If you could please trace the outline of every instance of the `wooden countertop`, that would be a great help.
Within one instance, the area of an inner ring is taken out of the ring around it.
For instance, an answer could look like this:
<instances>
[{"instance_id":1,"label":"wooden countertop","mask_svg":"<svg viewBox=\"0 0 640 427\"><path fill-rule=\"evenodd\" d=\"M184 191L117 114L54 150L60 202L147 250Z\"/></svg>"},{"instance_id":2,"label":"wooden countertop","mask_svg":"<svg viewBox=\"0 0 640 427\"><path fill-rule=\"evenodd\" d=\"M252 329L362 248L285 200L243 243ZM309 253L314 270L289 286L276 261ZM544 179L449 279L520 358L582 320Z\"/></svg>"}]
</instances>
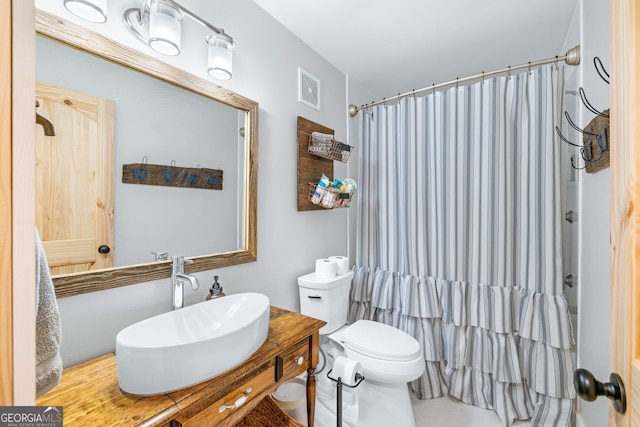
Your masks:
<instances>
[{"instance_id":1,"label":"wooden countertop","mask_svg":"<svg viewBox=\"0 0 640 427\"><path fill-rule=\"evenodd\" d=\"M124 393L119 389L115 353L110 353L64 370L60 384L37 400L37 404L43 406L63 406L64 426L164 425L179 416L189 418L223 397L231 390L242 385L249 373L266 369L273 365L273 360L280 352L314 335L326 322L271 306L269 333L266 341L251 357L239 366L220 375L215 378L181 390L157 396L135 396Z\"/></svg>"}]
</instances>

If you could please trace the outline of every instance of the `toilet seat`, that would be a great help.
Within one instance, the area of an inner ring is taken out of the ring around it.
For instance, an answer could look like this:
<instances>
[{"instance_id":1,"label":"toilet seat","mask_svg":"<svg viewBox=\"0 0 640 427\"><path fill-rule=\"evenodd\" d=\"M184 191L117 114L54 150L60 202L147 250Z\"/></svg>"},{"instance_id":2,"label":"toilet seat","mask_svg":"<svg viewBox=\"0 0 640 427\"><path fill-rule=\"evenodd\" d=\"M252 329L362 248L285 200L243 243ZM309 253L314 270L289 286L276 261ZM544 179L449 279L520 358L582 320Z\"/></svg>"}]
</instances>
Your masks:
<instances>
[{"instance_id":1,"label":"toilet seat","mask_svg":"<svg viewBox=\"0 0 640 427\"><path fill-rule=\"evenodd\" d=\"M344 346L372 358L393 361L409 361L414 359L420 355L420 346L417 340L400 330L391 326L382 323L366 320L360 320L341 331L340 342Z\"/></svg>"},{"instance_id":2,"label":"toilet seat","mask_svg":"<svg viewBox=\"0 0 640 427\"><path fill-rule=\"evenodd\" d=\"M424 371L425 365L419 343L415 339L399 329L382 323L365 320L359 320L353 324L337 331L328 337L342 346L347 357L359 362L367 379L384 383L405 383L417 379Z\"/></svg>"}]
</instances>

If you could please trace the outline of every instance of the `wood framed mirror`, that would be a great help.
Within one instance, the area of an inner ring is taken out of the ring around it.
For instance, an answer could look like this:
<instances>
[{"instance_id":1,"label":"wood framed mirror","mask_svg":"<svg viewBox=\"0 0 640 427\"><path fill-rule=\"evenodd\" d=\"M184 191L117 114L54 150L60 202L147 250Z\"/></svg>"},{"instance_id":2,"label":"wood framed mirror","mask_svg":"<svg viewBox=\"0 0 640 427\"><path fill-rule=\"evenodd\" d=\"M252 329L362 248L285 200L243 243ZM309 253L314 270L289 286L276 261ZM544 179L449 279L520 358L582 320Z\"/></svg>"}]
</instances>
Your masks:
<instances>
[{"instance_id":1,"label":"wood framed mirror","mask_svg":"<svg viewBox=\"0 0 640 427\"><path fill-rule=\"evenodd\" d=\"M184 255L195 262L186 266L187 272L203 271L255 261L257 257L257 165L258 103L219 86L212 82L190 74L47 12L36 10L36 33L44 39L43 43L56 42L93 57L100 58L125 69L141 73L170 86L193 94L198 100L185 102L184 105L210 101L236 109L232 113L238 117L236 123L241 129L243 143L236 153L238 168L225 171L225 178L232 182L235 174L237 180L236 188L226 189L237 194L231 203L214 203L215 209L223 209L228 204L233 204L231 215L237 217L231 249L212 246L211 251L199 247L194 254L182 246L168 255ZM85 260L85 264L93 265L92 269L69 272L53 271L53 281L59 298L171 277L171 260L141 262L134 256L127 256L132 265L101 266L96 262ZM177 202L174 194L162 193L158 198L170 200L184 221L191 221L194 212L214 212L203 201L216 191L182 187L182 194L189 192L203 202ZM105 178L121 185L124 162L115 161L113 177ZM77 240L84 240L88 251L101 253L106 245L98 239L91 243L79 236ZM207 235L203 229L197 236L187 236L187 240L218 241L218 237ZM133 245L120 240L116 232L114 245L116 251ZM118 220L119 209L117 205L101 215ZM155 226L153 232L168 234L173 225ZM226 220L213 220L213 229L229 227ZM127 232L121 231L120 236L131 235L136 240L135 226L130 226ZM189 166L208 168L207 159L211 156L204 156L199 164ZM135 158L129 156L124 163L132 164L142 161L141 157ZM55 249L47 251L47 257L56 258ZM88 176L98 175L101 168L97 166ZM42 86L55 96L55 90L46 85ZM182 126L179 132L188 133L189 126ZM154 247L141 250L148 256ZM38 199L47 191L37 189ZM161 251L165 249L160 243L155 249ZM64 98L67 104L75 103L69 98ZM67 256L66 249L61 249L62 257ZM161 164L174 163L167 158ZM138 188L145 187L148 192L151 186L133 186ZM178 230L182 223L173 223ZM115 138L117 144L119 137L116 131ZM126 126L117 124L118 130ZM150 154L149 164L154 164ZM142 214L141 223L146 221ZM68 174L75 175L72 169ZM164 120L157 118L158 123ZM143 122L150 120L138 119Z\"/></svg>"}]
</instances>

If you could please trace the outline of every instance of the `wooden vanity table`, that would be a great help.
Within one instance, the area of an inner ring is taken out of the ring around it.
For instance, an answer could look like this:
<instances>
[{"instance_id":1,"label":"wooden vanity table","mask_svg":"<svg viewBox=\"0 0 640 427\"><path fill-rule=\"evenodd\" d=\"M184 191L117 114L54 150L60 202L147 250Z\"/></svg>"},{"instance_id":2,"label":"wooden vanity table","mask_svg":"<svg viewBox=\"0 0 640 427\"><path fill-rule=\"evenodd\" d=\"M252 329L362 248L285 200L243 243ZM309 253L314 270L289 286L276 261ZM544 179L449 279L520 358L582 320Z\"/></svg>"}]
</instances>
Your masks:
<instances>
[{"instance_id":1,"label":"wooden vanity table","mask_svg":"<svg viewBox=\"0 0 640 427\"><path fill-rule=\"evenodd\" d=\"M313 427L315 408L315 368L318 362L319 342L319 330L326 322L271 306L269 332L266 341L251 357L240 365L212 379L178 391L155 396L134 396L123 393L118 386L117 368L115 354L111 353L64 370L60 384L36 401L40 406L63 406L64 426L75 426L193 426L232 426L240 420L266 396L274 391L283 383L307 370L307 410L309 426ZM245 395L247 400L237 407L233 407L235 402Z\"/></svg>"}]
</instances>

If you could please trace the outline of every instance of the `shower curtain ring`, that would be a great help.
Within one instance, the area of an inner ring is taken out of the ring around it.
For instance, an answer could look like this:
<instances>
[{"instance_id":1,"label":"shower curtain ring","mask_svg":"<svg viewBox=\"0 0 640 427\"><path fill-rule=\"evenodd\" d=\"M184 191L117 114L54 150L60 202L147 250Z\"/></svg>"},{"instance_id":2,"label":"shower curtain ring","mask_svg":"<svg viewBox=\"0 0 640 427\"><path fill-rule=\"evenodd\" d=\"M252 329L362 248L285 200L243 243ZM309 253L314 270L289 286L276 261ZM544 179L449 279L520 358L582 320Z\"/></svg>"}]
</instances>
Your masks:
<instances>
[{"instance_id":1,"label":"shower curtain ring","mask_svg":"<svg viewBox=\"0 0 640 427\"><path fill-rule=\"evenodd\" d=\"M485 77L485 73L486 72L482 71L482 85L484 85Z\"/></svg>"},{"instance_id":2,"label":"shower curtain ring","mask_svg":"<svg viewBox=\"0 0 640 427\"><path fill-rule=\"evenodd\" d=\"M435 83L432 83L432 92L435 98Z\"/></svg>"},{"instance_id":3,"label":"shower curtain ring","mask_svg":"<svg viewBox=\"0 0 640 427\"><path fill-rule=\"evenodd\" d=\"M508 67L508 73L507 71L508 79L509 80L511 80L511 76L512 70L510 64Z\"/></svg>"},{"instance_id":4,"label":"shower curtain ring","mask_svg":"<svg viewBox=\"0 0 640 427\"><path fill-rule=\"evenodd\" d=\"M414 100L416 99L415 90L416 89L412 89L412 92Z\"/></svg>"},{"instance_id":5,"label":"shower curtain ring","mask_svg":"<svg viewBox=\"0 0 640 427\"><path fill-rule=\"evenodd\" d=\"M459 79L460 78L456 77L456 90L458 90L459 84Z\"/></svg>"},{"instance_id":6,"label":"shower curtain ring","mask_svg":"<svg viewBox=\"0 0 640 427\"><path fill-rule=\"evenodd\" d=\"M556 58L555 63L555 68L558 69L559 67L559 56L557 55L554 57Z\"/></svg>"},{"instance_id":7,"label":"shower curtain ring","mask_svg":"<svg viewBox=\"0 0 640 427\"><path fill-rule=\"evenodd\" d=\"M528 62L528 74L531 74L532 71L531 62Z\"/></svg>"}]
</instances>

